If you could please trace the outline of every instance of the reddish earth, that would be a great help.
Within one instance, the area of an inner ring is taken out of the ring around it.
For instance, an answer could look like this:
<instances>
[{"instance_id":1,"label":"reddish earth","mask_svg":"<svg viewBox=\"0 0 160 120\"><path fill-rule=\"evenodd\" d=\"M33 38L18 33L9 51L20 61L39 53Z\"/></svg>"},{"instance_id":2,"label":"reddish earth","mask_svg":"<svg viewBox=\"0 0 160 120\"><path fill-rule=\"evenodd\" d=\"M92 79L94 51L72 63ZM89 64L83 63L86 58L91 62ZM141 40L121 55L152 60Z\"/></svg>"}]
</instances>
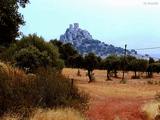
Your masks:
<instances>
[{"instance_id":1,"label":"reddish earth","mask_svg":"<svg viewBox=\"0 0 160 120\"><path fill-rule=\"evenodd\" d=\"M139 98L135 99L118 98L114 98L108 97L104 100L102 100L95 102L91 103L90 106L89 110L86 113L87 116L89 120L146 120L144 113L141 111L141 107L147 100Z\"/></svg>"}]
</instances>

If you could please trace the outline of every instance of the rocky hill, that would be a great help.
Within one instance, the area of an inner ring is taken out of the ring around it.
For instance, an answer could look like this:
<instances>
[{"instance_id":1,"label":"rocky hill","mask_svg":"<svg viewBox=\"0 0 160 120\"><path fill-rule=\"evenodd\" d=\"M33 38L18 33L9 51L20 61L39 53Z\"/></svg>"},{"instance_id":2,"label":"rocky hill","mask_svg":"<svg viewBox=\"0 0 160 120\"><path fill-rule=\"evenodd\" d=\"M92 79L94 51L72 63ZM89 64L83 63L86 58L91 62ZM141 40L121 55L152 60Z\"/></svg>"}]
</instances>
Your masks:
<instances>
[{"instance_id":1,"label":"rocky hill","mask_svg":"<svg viewBox=\"0 0 160 120\"><path fill-rule=\"evenodd\" d=\"M120 55L124 54L124 49L120 47L115 47L114 45L110 45L105 43L98 40L93 39L91 34L87 31L80 28L79 29L79 25L78 23L74 23L73 25L71 24L64 34L60 36L60 41L64 43L71 43L79 52L79 53L83 54L83 55L91 52L94 53L99 56L104 57L105 57L111 54L115 54ZM137 55L137 51L133 50L127 50L127 54L132 55Z\"/></svg>"}]
</instances>

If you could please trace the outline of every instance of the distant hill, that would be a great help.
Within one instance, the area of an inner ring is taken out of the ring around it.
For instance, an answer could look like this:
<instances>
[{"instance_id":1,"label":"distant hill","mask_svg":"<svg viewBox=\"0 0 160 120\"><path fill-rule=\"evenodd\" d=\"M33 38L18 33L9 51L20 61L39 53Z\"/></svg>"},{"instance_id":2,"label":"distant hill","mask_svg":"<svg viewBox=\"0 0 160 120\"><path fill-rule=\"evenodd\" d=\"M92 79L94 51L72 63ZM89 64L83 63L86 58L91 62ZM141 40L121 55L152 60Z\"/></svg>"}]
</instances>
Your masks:
<instances>
[{"instance_id":1,"label":"distant hill","mask_svg":"<svg viewBox=\"0 0 160 120\"><path fill-rule=\"evenodd\" d=\"M98 40L93 39L91 34L86 30L79 28L79 24L77 23L72 24L67 28L65 33L64 34L60 36L60 41L64 43L70 43L77 49L80 54L84 55L91 52L96 54L98 56L105 57L112 54L121 55L123 55L125 50L123 48L119 47L115 47L114 45L110 45L105 43ZM136 50L127 50L127 54L130 55L136 56L138 57L140 55L138 55Z\"/></svg>"}]
</instances>

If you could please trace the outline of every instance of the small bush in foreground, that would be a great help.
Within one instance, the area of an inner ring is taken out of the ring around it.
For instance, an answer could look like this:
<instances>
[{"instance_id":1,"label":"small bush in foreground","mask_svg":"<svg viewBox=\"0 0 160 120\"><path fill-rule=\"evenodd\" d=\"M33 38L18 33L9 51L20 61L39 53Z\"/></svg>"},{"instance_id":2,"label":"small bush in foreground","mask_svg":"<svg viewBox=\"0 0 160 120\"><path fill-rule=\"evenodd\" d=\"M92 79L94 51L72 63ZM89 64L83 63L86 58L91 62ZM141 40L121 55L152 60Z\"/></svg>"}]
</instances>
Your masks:
<instances>
[{"instance_id":1,"label":"small bush in foreground","mask_svg":"<svg viewBox=\"0 0 160 120\"><path fill-rule=\"evenodd\" d=\"M88 98L88 97L85 93L81 92L79 92L77 87L73 84L72 83L71 81L55 71L52 71L52 69L48 69L46 72L46 69L40 68L37 72L37 80L38 88L41 88L37 91L39 91L41 96L41 102L40 100L39 104L44 107L60 106L64 107L69 106L77 108L83 109L87 102ZM47 104L44 104L45 103Z\"/></svg>"},{"instance_id":2,"label":"small bush in foreground","mask_svg":"<svg viewBox=\"0 0 160 120\"><path fill-rule=\"evenodd\" d=\"M74 84L71 84L71 82L56 71L57 70L41 68L36 71L37 74L30 75L26 75L23 71L12 67L1 62L0 69L0 115L2 115L7 112L12 113L17 113L23 116L24 117L28 117L34 108L47 108L68 107L74 107L78 109L83 110L87 104L88 97L85 93L80 93L77 88Z\"/></svg>"},{"instance_id":3,"label":"small bush in foreground","mask_svg":"<svg viewBox=\"0 0 160 120\"><path fill-rule=\"evenodd\" d=\"M148 120L158 120L160 119L156 119L160 116L160 103L156 101L152 101L154 102L147 103L143 106L142 110L144 113L147 119Z\"/></svg>"}]
</instances>

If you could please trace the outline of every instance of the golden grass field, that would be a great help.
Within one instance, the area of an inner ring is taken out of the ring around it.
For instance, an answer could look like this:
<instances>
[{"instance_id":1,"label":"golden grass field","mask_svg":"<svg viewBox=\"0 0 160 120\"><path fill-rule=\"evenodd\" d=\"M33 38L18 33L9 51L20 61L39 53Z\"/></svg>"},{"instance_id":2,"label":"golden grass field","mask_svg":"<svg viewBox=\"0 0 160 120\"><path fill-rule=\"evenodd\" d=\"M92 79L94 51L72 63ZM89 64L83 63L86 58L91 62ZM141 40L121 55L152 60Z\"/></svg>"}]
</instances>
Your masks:
<instances>
[{"instance_id":1,"label":"golden grass field","mask_svg":"<svg viewBox=\"0 0 160 120\"><path fill-rule=\"evenodd\" d=\"M160 78L160 74L154 74L154 78L151 79L145 78L145 74L139 73L143 75L141 79L130 79L133 74L132 72L125 73L125 78L128 82L125 84L120 84L122 73L118 73L119 78L112 78L112 81L106 81L106 71L104 70L95 70L94 72L95 78L95 82L91 83L88 83L88 78L85 73L88 72L84 70L80 70L81 72L81 77L77 76L77 69L66 68L63 70L63 74L71 79L74 79L75 83L79 88L79 89L84 91L88 93L91 97L90 103L90 107L86 114L90 120L110 120L114 119L127 120L150 120L154 118L155 114L159 113L157 107L158 109L159 102L155 102L155 95L160 92L160 83L159 85ZM146 114L149 114L147 118L142 117L142 113L139 112L142 112ZM155 84L148 84L148 81L154 81Z\"/></svg>"},{"instance_id":2,"label":"golden grass field","mask_svg":"<svg viewBox=\"0 0 160 120\"><path fill-rule=\"evenodd\" d=\"M31 120L86 120L80 113L75 110L74 110L70 108L65 108L67 109L58 109L54 110L56 109L49 110L37 109L33 115L28 119ZM13 116L7 115L3 117L2 120L20 120L18 116Z\"/></svg>"}]
</instances>

